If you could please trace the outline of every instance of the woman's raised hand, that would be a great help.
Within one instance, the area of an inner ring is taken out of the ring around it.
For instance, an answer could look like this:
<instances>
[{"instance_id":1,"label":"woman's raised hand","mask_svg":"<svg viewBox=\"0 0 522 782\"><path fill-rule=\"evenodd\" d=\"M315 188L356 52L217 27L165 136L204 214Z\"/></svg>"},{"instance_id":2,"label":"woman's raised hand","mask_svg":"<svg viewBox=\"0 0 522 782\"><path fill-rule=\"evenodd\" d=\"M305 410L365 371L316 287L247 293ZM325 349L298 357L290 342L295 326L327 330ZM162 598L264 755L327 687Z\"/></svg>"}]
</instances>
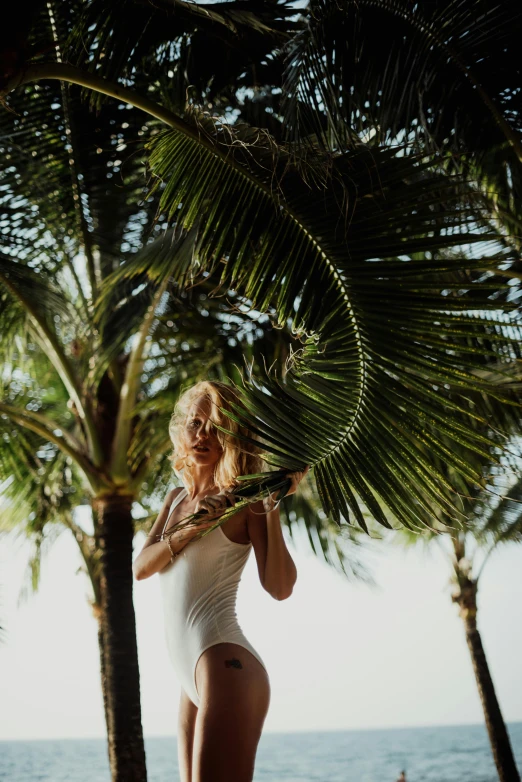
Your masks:
<instances>
[{"instance_id":1,"label":"woman's raised hand","mask_svg":"<svg viewBox=\"0 0 522 782\"><path fill-rule=\"evenodd\" d=\"M215 516L228 507L227 498L225 494L218 494L216 495L208 495L204 498L198 501L195 508L195 513L205 512Z\"/></svg>"},{"instance_id":2,"label":"woman's raised hand","mask_svg":"<svg viewBox=\"0 0 522 782\"><path fill-rule=\"evenodd\" d=\"M220 511L224 510L227 506L226 496L222 495L210 495L198 501L193 514L201 514L199 518L193 519L185 529L181 531L181 536L190 540L198 535L202 531L213 526Z\"/></svg>"},{"instance_id":3,"label":"woman's raised hand","mask_svg":"<svg viewBox=\"0 0 522 782\"><path fill-rule=\"evenodd\" d=\"M306 466L304 471L299 471L287 473L285 477L290 478L292 482L290 488L287 493L286 496L290 495L296 492L299 484L304 477L308 472L310 468L309 466Z\"/></svg>"},{"instance_id":4,"label":"woman's raised hand","mask_svg":"<svg viewBox=\"0 0 522 782\"><path fill-rule=\"evenodd\" d=\"M310 467L307 465L303 471L289 472L284 476L292 481L289 489L285 496L295 493L300 482L309 471ZM263 498L263 505L265 512L269 512L280 503L274 500L272 493L267 496Z\"/></svg>"}]
</instances>

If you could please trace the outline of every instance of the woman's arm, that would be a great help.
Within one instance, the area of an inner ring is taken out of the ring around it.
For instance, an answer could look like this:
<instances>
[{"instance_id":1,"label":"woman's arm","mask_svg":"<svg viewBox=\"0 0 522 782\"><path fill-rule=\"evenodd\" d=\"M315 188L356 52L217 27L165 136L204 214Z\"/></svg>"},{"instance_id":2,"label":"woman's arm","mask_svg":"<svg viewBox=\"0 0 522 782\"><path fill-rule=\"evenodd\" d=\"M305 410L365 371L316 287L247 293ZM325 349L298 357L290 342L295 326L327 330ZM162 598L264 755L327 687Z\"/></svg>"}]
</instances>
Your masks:
<instances>
[{"instance_id":1,"label":"woman's arm","mask_svg":"<svg viewBox=\"0 0 522 782\"><path fill-rule=\"evenodd\" d=\"M248 532L255 551L260 580L264 588L277 600L287 599L292 593L294 585L297 579L297 571L293 560L286 546L281 527L279 509L275 506L275 502L270 496L249 507L247 515ZM299 483L310 468L306 467L303 472L291 473L287 476L293 479L287 496L296 492Z\"/></svg>"},{"instance_id":2,"label":"woman's arm","mask_svg":"<svg viewBox=\"0 0 522 782\"><path fill-rule=\"evenodd\" d=\"M263 501L255 502L249 509L247 517L248 531L256 556L260 580L264 588L274 599L281 600L287 599L291 594L297 578L297 571L293 560L286 546L281 527L280 516L278 508L272 510L267 513L264 508Z\"/></svg>"},{"instance_id":3,"label":"woman's arm","mask_svg":"<svg viewBox=\"0 0 522 782\"><path fill-rule=\"evenodd\" d=\"M181 551L199 532L212 526L215 522L216 514L212 512L213 506L208 502L208 498L199 501L196 505L196 512L202 509L208 510L203 519L181 530L169 533L170 541L170 548L167 540L158 540L169 514L172 503L183 487L178 487L169 493L140 553L133 562L133 571L136 579L141 580L149 577L160 571L171 561L172 555ZM169 524L168 531L172 529L173 524Z\"/></svg>"},{"instance_id":4,"label":"woman's arm","mask_svg":"<svg viewBox=\"0 0 522 782\"><path fill-rule=\"evenodd\" d=\"M171 560L171 553L167 540L160 541L158 538L162 531L171 506L174 499L182 488L176 488L169 492L166 497L160 512L152 528L140 553L133 562L133 572L136 579L141 580L149 577L163 569ZM173 534L171 540L171 546L174 553L180 551L188 542L187 532L178 531Z\"/></svg>"}]
</instances>

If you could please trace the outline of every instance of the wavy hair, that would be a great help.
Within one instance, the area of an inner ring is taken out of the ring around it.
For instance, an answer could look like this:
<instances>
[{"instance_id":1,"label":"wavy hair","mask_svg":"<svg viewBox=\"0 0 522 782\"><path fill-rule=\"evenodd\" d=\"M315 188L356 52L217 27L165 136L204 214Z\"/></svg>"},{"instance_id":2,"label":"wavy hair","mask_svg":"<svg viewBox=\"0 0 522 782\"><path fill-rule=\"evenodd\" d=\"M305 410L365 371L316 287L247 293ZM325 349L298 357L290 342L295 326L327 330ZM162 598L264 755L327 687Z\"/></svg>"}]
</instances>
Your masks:
<instances>
[{"instance_id":1,"label":"wavy hair","mask_svg":"<svg viewBox=\"0 0 522 782\"><path fill-rule=\"evenodd\" d=\"M204 397L210 401L211 409L209 421L224 427L235 434L245 435L255 440L256 436L245 427L241 426L221 412L220 407L232 412L231 402L241 404L237 393L234 388L220 381L200 381L182 392L175 405L169 424L169 435L173 445L173 453L168 457L171 461L173 469L177 477L182 479L184 485L190 492L194 485L192 474L193 463L184 433L186 421L191 407L197 398ZM261 453L261 448L252 443L240 440L215 429L215 433L223 450L214 468L214 481L220 492L231 491L238 485L237 476L261 472L265 468Z\"/></svg>"}]
</instances>

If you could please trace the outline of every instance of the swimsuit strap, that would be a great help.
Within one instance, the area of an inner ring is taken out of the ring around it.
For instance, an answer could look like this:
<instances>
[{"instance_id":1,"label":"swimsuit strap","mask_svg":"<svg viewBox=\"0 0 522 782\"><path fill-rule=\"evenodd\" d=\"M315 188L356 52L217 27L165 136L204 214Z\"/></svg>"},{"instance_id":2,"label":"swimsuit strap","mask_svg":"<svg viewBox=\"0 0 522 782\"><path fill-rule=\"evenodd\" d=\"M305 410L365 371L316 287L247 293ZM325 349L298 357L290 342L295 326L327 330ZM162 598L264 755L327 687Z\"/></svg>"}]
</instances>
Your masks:
<instances>
[{"instance_id":1,"label":"swimsuit strap","mask_svg":"<svg viewBox=\"0 0 522 782\"><path fill-rule=\"evenodd\" d=\"M177 506L185 494L185 497L188 493L184 486L181 491L178 495L173 501L170 507L167 519L162 532L162 537L164 534L171 516L174 509Z\"/></svg>"}]
</instances>

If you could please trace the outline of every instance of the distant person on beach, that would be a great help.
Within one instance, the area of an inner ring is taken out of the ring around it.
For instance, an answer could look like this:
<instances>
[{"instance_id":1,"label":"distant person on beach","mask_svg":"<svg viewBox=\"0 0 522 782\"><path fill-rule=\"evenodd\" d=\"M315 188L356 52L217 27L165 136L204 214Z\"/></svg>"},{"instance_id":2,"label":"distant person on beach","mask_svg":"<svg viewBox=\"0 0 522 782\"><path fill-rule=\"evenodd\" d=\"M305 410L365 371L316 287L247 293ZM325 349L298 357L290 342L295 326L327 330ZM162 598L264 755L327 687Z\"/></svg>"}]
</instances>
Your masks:
<instances>
[{"instance_id":1,"label":"distant person on beach","mask_svg":"<svg viewBox=\"0 0 522 782\"><path fill-rule=\"evenodd\" d=\"M405 771L401 771L399 776L396 782L407 782L406 778L406 774Z\"/></svg>"},{"instance_id":2,"label":"distant person on beach","mask_svg":"<svg viewBox=\"0 0 522 782\"><path fill-rule=\"evenodd\" d=\"M176 404L168 428L173 447L172 466L183 485L168 492L160 512L141 551L132 567L138 581L159 572L169 656L181 684L177 740L181 782L252 782L256 752L270 701L270 682L264 661L242 632L237 620L235 606L240 577L253 547L262 586L277 600L289 598L298 573L284 541L276 502L271 494L247 505L210 532L193 541L195 534L216 524L219 513L235 503L233 493L238 484L237 476L263 472L263 463L253 434L224 415L219 408L232 410L231 403L239 404L235 389L219 381L201 381L182 393ZM291 483L287 494L294 494L308 467L302 472L288 473ZM232 438L216 428L215 424L250 438L252 442ZM189 526L177 524L194 513L199 514Z\"/></svg>"}]
</instances>

